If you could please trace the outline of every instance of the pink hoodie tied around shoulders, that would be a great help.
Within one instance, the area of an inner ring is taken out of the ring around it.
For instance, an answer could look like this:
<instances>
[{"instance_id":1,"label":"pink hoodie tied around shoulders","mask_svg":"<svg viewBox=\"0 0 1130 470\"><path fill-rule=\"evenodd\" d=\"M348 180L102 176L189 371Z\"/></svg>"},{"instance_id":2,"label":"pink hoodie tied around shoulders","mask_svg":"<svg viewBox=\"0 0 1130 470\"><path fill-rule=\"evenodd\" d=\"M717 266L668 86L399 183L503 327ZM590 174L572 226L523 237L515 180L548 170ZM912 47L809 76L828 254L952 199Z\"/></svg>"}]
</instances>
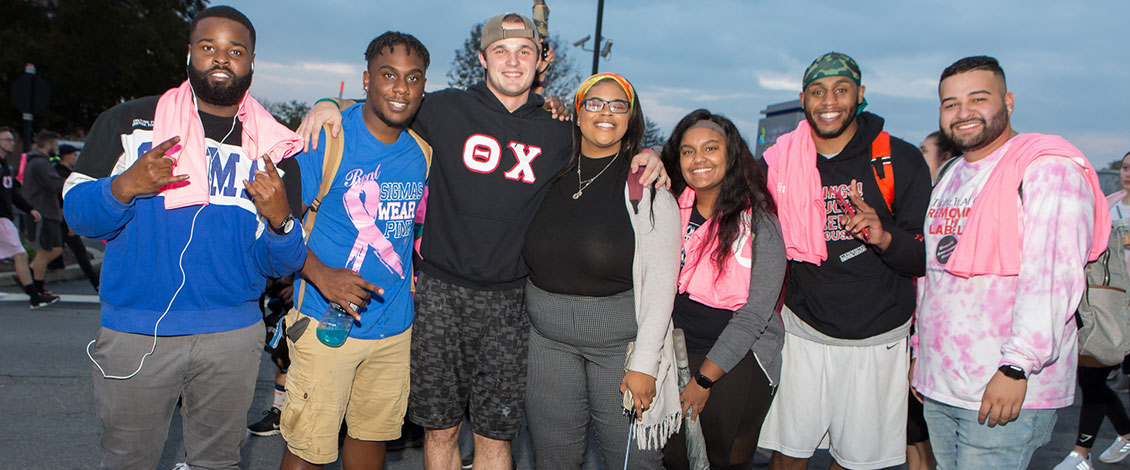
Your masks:
<instances>
[{"instance_id":1,"label":"pink hoodie tied around shoulders","mask_svg":"<svg viewBox=\"0 0 1130 470\"><path fill-rule=\"evenodd\" d=\"M964 230L965 235L959 241L945 268L947 272L963 278L984 274L1014 276L1019 274L1021 255L1021 239L1018 215L1020 209L1017 198L1026 169L1037 159L1043 157L1059 157L1068 159L1082 167L1095 200L1093 239L1088 260L1093 261L1107 248L1111 227L1109 209L1095 170L1080 150L1059 136L1027 133L1015 136L1005 145L1009 146L997 164L971 208Z\"/></svg>"},{"instance_id":2,"label":"pink hoodie tied around shoulders","mask_svg":"<svg viewBox=\"0 0 1130 470\"><path fill-rule=\"evenodd\" d=\"M157 102L152 141L155 146L175 136L181 136L180 142L166 153L177 162L173 165L173 174L188 174L188 180L164 187L161 191L166 210L195 205L205 205L209 203L208 164L205 153L205 139L204 130L197 111L194 94L187 80L178 87L166 91ZM297 134L277 122L269 112L249 94L245 94L239 105L237 117L242 124L241 145L247 157L254 160L265 154L274 164L301 151L305 143Z\"/></svg>"}]
</instances>

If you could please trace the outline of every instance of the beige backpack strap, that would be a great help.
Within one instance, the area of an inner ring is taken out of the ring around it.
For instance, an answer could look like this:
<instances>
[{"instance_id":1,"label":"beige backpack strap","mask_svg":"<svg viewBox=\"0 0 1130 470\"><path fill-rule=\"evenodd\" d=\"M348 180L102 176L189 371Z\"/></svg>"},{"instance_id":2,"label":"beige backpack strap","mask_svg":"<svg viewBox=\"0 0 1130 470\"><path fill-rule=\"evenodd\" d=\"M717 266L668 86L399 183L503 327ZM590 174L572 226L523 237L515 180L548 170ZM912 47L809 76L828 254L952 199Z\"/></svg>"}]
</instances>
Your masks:
<instances>
[{"instance_id":1,"label":"beige backpack strap","mask_svg":"<svg viewBox=\"0 0 1130 470\"><path fill-rule=\"evenodd\" d=\"M411 129L407 129L409 133L414 139L420 148L424 156L426 163L425 181L430 175L430 165L432 161L432 147L419 135ZM416 291L415 288L416 276L414 272L411 277L410 292L414 295Z\"/></svg>"},{"instance_id":2,"label":"beige backpack strap","mask_svg":"<svg viewBox=\"0 0 1130 470\"><path fill-rule=\"evenodd\" d=\"M432 161L432 147L419 135L415 131L408 129L409 134L414 138L424 155L426 162L426 172L425 179L430 175L430 165Z\"/></svg>"},{"instance_id":3,"label":"beige backpack strap","mask_svg":"<svg viewBox=\"0 0 1130 470\"><path fill-rule=\"evenodd\" d=\"M322 199L329 191L340 164L344 148L344 131L342 130L336 138L332 136L329 125L325 125L324 130L327 140L323 157L323 171L321 181L317 195L308 208L305 215L302 226L305 236L309 237ZM295 305L298 309L302 304L306 283L302 282Z\"/></svg>"}]
</instances>

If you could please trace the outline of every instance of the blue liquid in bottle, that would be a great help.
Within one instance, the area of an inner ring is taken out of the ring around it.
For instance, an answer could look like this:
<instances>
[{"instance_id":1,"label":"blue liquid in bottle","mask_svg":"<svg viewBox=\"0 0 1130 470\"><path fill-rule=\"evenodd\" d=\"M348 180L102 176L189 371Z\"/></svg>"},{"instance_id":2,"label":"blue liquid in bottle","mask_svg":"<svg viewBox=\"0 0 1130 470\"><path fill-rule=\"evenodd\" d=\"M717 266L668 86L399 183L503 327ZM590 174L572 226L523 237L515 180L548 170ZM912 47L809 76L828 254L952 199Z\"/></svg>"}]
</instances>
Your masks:
<instances>
[{"instance_id":1,"label":"blue liquid in bottle","mask_svg":"<svg viewBox=\"0 0 1130 470\"><path fill-rule=\"evenodd\" d=\"M331 347L340 347L347 339L353 325L353 318L339 305L331 302L322 317L316 331L317 338L325 345Z\"/></svg>"}]
</instances>

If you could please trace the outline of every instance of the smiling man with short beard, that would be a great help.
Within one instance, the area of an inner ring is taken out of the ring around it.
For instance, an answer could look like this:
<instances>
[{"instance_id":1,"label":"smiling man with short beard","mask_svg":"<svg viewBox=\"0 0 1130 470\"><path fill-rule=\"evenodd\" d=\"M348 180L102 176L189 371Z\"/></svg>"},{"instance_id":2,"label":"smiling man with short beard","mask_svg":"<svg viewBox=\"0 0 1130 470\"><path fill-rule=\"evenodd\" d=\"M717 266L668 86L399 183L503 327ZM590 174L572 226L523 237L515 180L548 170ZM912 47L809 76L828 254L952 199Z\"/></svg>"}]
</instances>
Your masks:
<instances>
[{"instance_id":1,"label":"smiling man with short beard","mask_svg":"<svg viewBox=\"0 0 1130 470\"><path fill-rule=\"evenodd\" d=\"M781 137L765 154L769 186L777 203L790 268L781 315L786 331L780 384L760 435L760 446L774 450L770 469L803 468L824 436L830 437L831 454L839 466L856 469L891 467L905 462L907 399L907 339L915 303L913 278L923 274L922 222L931 188L928 167L917 148L884 132L884 119L867 111L859 65L849 56L834 51L815 59L805 72L800 97L807 118L795 130ZM857 212L853 216L837 202L838 196L849 199Z\"/></svg>"},{"instance_id":2,"label":"smiling man with short beard","mask_svg":"<svg viewBox=\"0 0 1130 470\"><path fill-rule=\"evenodd\" d=\"M268 277L285 277L303 267L306 251L303 237L290 215L281 180L273 164L301 149L298 136L278 123L246 91L251 82L256 30L242 12L220 5L200 11L189 24L187 66L189 80L161 95L129 100L102 113L94 123L82 153L63 189L65 220L76 234L107 241L101 280L101 329L87 350L92 360L94 404L101 426L101 469L153 469L159 462L172 415L180 398L187 463L191 468L238 469L246 415L251 402L264 340L262 316L257 304Z\"/></svg>"},{"instance_id":3,"label":"smiling man with short beard","mask_svg":"<svg viewBox=\"0 0 1130 470\"><path fill-rule=\"evenodd\" d=\"M1057 410L1073 404L1077 360L1075 311L1087 285L1083 267L1106 249L1111 228L1110 215L1094 169L1080 151L1059 136L1017 132L1009 125L1015 97L1007 89L1005 75L996 59L982 55L960 59L941 72L939 127L964 154L937 181L926 220L926 275L919 285L921 293L916 322L917 357L912 364L913 386L925 398L924 411L938 468L1026 468L1035 450L1049 441ZM1064 468L1091 468L1086 457L1073 452Z\"/></svg>"}]
</instances>

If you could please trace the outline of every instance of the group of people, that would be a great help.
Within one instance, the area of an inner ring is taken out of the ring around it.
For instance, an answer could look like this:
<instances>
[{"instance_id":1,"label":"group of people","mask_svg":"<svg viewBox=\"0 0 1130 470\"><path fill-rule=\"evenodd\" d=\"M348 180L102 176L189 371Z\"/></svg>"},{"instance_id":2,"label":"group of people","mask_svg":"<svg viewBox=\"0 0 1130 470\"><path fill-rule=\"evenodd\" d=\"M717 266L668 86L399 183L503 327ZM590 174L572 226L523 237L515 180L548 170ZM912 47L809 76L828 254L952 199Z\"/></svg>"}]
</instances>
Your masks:
<instances>
[{"instance_id":1,"label":"group of people","mask_svg":"<svg viewBox=\"0 0 1130 470\"><path fill-rule=\"evenodd\" d=\"M17 131L4 125L0 130L0 259L10 259L18 282L27 295L31 309L38 309L57 302L60 297L44 289L47 270L63 267L62 258L64 244L71 249L77 262L94 289L98 290L98 274L93 268L89 255L80 237L69 229L63 219L60 196L63 182L77 161L79 152L73 145L59 144L60 134L49 130L41 130L35 137L28 153L20 153ZM30 260L24 245L26 239L37 248L36 255ZM31 219L18 224L16 208ZM21 234L20 225L27 231L28 238Z\"/></svg>"},{"instance_id":2,"label":"group of people","mask_svg":"<svg viewBox=\"0 0 1130 470\"><path fill-rule=\"evenodd\" d=\"M153 468L179 398L190 468L236 468L264 338L258 299L267 279L298 273L284 330L290 359L279 426L286 443L282 469L318 468L338 459L340 425L348 428L340 453L344 468L383 468L386 441L397 439L405 416L425 428L424 467L460 469L459 429L466 418L474 435L474 469L511 468L510 444L526 421L537 469L580 468L591 429L607 468L687 468L704 457L712 468L749 468L757 446L772 450L771 469L804 468L816 448L828 445L836 468L881 468L903 463L907 452L907 403L920 400L938 468L1025 468L1034 450L1049 440L1056 409L1073 403L1076 356L1074 312L1086 284L1082 268L1105 249L1112 222L1094 170L1078 150L1057 136L1017 133L1009 123L1014 101L998 61L984 56L961 58L941 73L938 141L952 143L951 159L932 186L933 158L885 131L883 118L867 111L860 66L844 53L819 56L804 72L800 97L806 118L756 161L733 121L703 108L682 117L663 148L641 149L645 116L637 90L624 76L601 72L583 81L567 110L534 92L549 65L537 26L525 16L508 12L485 21L478 50L485 81L471 87L424 93L430 54L411 34L384 32L365 48L364 102L319 99L296 134L280 125L247 93L254 70L255 28L231 6L205 8L191 20L185 83L161 95L124 102L99 116L64 190L66 221L81 235L108 240L103 273L101 330L91 345L95 403L102 430L102 468ZM330 347L316 333L325 314L339 310L354 318L345 344ZM683 348L690 374L680 379Z\"/></svg>"}]
</instances>

